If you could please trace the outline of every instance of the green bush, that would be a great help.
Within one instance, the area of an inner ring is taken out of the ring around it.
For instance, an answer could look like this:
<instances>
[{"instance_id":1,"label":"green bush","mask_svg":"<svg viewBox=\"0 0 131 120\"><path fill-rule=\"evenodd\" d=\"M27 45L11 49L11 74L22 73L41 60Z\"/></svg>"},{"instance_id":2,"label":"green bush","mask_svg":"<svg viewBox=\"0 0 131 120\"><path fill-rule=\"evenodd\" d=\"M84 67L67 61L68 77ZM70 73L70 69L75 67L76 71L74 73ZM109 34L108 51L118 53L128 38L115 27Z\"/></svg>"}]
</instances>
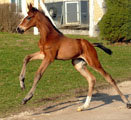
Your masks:
<instances>
[{"instance_id":1,"label":"green bush","mask_svg":"<svg viewBox=\"0 0 131 120\"><path fill-rule=\"evenodd\" d=\"M20 21L22 17L23 16L19 13L14 12L16 11L16 7L15 4L0 4L0 32L16 32L16 28L20 22Z\"/></svg>"},{"instance_id":2,"label":"green bush","mask_svg":"<svg viewBox=\"0 0 131 120\"><path fill-rule=\"evenodd\" d=\"M100 30L100 36L105 40L107 40L111 42L111 43L120 42L130 42L131 40L131 0L105 0L107 8L106 14L104 15L102 19L99 23L98 26Z\"/></svg>"}]
</instances>

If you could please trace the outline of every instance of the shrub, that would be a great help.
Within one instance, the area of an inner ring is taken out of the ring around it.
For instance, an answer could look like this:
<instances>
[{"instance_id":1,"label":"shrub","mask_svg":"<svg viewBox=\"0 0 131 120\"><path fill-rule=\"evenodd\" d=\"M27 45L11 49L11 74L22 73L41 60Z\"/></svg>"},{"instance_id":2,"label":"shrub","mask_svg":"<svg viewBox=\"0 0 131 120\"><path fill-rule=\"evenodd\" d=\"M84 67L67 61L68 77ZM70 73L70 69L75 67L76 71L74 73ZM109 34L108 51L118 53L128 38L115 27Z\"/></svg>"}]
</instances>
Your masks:
<instances>
[{"instance_id":1,"label":"shrub","mask_svg":"<svg viewBox=\"0 0 131 120\"><path fill-rule=\"evenodd\" d=\"M17 13L15 12L16 10L16 6L13 4L0 4L0 32L16 32L16 28L18 24L19 24L22 17L23 16L19 14L21 13Z\"/></svg>"},{"instance_id":2,"label":"shrub","mask_svg":"<svg viewBox=\"0 0 131 120\"><path fill-rule=\"evenodd\" d=\"M106 14L104 15L102 19L99 23L98 26L100 30L100 36L105 40L107 40L111 42L111 43L118 42L127 42L131 41L131 0L105 0L107 8Z\"/></svg>"}]
</instances>

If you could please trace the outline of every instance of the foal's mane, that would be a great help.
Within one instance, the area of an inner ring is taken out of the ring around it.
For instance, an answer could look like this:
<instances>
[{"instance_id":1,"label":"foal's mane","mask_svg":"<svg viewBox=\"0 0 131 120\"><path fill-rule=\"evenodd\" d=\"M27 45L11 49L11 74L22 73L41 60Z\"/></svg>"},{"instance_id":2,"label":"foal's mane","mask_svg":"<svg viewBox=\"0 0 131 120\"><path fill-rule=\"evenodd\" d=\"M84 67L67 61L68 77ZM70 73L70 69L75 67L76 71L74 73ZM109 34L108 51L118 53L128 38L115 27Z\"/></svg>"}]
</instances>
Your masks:
<instances>
[{"instance_id":1,"label":"foal's mane","mask_svg":"<svg viewBox=\"0 0 131 120\"><path fill-rule=\"evenodd\" d=\"M47 19L53 27L59 34L63 35L63 33L58 30L52 23L48 16L45 15L44 11L40 10L36 9L38 8L32 7L32 11L35 12L35 11L38 12L42 13L42 14L46 19L47 17Z\"/></svg>"}]
</instances>

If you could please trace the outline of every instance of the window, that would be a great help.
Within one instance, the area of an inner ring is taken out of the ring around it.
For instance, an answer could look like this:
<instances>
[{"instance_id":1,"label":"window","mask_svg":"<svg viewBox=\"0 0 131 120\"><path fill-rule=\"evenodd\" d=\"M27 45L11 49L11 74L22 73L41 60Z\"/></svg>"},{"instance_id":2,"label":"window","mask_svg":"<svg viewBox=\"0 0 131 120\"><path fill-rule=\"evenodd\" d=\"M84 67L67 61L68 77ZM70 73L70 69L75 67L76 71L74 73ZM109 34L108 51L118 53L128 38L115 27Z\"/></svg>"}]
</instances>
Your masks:
<instances>
[{"instance_id":1,"label":"window","mask_svg":"<svg viewBox=\"0 0 131 120\"><path fill-rule=\"evenodd\" d=\"M15 3L16 0L11 0L11 3Z\"/></svg>"},{"instance_id":2,"label":"window","mask_svg":"<svg viewBox=\"0 0 131 120\"><path fill-rule=\"evenodd\" d=\"M16 4L16 12L22 12L22 0L11 0L12 5L13 4Z\"/></svg>"}]
</instances>

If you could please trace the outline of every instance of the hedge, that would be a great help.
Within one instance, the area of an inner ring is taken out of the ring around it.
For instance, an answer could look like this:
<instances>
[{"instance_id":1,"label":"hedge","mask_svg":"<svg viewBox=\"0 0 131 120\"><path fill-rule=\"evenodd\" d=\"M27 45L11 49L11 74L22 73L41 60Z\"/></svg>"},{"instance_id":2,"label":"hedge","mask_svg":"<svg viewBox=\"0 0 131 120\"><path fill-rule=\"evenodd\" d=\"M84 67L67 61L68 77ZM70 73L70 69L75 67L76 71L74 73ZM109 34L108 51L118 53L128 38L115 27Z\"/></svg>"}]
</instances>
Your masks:
<instances>
[{"instance_id":1,"label":"hedge","mask_svg":"<svg viewBox=\"0 0 131 120\"><path fill-rule=\"evenodd\" d=\"M16 28L20 22L22 17L23 16L19 13L16 13L16 6L13 4L0 4L0 32L16 32Z\"/></svg>"},{"instance_id":2,"label":"hedge","mask_svg":"<svg viewBox=\"0 0 131 120\"><path fill-rule=\"evenodd\" d=\"M120 42L131 42L131 0L105 0L107 8L107 10L101 21L99 22L98 26L100 30L100 35L102 38L102 39L110 41L111 43Z\"/></svg>"}]
</instances>

